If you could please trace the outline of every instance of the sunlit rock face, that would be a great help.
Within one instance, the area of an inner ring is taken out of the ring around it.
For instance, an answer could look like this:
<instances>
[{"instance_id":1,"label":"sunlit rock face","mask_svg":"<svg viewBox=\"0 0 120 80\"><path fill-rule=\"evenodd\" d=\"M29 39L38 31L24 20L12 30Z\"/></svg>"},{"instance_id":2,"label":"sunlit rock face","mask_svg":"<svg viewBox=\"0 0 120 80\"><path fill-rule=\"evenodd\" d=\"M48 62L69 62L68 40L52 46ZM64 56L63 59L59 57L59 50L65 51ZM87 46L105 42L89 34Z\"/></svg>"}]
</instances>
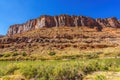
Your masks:
<instances>
[{"instance_id":1,"label":"sunlit rock face","mask_svg":"<svg viewBox=\"0 0 120 80\"><path fill-rule=\"evenodd\" d=\"M31 20L23 24L17 24L10 26L9 30L8 31L7 35L13 35L13 34L25 32L36 28L34 27L36 24L37 20L35 19L33 20Z\"/></svg>"},{"instance_id":2,"label":"sunlit rock face","mask_svg":"<svg viewBox=\"0 0 120 80\"><path fill-rule=\"evenodd\" d=\"M116 19L118 18L113 17L111 18L107 18L103 19L99 18L95 20L100 24L98 25L101 25L103 27L108 27L119 28L120 26L120 22Z\"/></svg>"},{"instance_id":3,"label":"sunlit rock face","mask_svg":"<svg viewBox=\"0 0 120 80\"><path fill-rule=\"evenodd\" d=\"M4 35L0 35L0 38L4 37Z\"/></svg>"},{"instance_id":4,"label":"sunlit rock face","mask_svg":"<svg viewBox=\"0 0 120 80\"><path fill-rule=\"evenodd\" d=\"M110 27L115 27L116 28L120 27L120 24L118 20L116 20L118 19L114 17L112 18L108 18L108 21L110 25Z\"/></svg>"},{"instance_id":5,"label":"sunlit rock face","mask_svg":"<svg viewBox=\"0 0 120 80\"><path fill-rule=\"evenodd\" d=\"M42 16L36 19L31 20L23 24L17 24L10 26L10 27L7 34L8 36L11 35L20 33L28 31L35 29L46 27L46 28L57 27L66 27L64 26L71 27L77 27L84 26L92 28L96 27L100 28L101 27L105 28L103 27L108 27L119 28L120 26L120 21L118 21L115 17L102 19L103 18L94 19L89 17L83 16L73 16L67 15L51 16L46 15Z\"/></svg>"}]
</instances>

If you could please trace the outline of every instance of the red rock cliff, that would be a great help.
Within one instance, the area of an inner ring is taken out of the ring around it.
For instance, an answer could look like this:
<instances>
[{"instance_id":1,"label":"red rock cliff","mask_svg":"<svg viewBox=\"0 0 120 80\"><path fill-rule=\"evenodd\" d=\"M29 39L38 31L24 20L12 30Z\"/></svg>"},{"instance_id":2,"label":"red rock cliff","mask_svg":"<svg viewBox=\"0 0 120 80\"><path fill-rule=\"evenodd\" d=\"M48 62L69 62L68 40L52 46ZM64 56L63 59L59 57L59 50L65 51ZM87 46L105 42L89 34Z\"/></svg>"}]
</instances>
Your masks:
<instances>
[{"instance_id":1,"label":"red rock cliff","mask_svg":"<svg viewBox=\"0 0 120 80\"><path fill-rule=\"evenodd\" d=\"M42 17L32 20L31 20L23 24L18 24L10 26L10 27L7 34L8 36L11 35L24 32L39 28L46 27L50 28L51 27L62 27L67 26L71 27L86 26L91 28L98 27L98 28L103 27L116 27L116 28L120 27L120 21L118 21L115 17L111 18L101 19L102 18L97 19L89 18L91 17L81 16L72 16L66 15L54 16L50 16L44 15L46 16L40 16Z\"/></svg>"}]
</instances>

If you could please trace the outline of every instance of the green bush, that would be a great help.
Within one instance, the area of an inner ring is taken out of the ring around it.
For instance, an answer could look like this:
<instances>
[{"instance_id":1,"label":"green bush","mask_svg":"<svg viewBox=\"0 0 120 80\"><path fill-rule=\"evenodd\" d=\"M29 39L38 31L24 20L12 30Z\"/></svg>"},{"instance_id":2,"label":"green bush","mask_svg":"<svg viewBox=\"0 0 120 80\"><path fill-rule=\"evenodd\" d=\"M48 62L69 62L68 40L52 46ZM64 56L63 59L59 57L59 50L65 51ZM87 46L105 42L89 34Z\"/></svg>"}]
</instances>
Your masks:
<instances>
[{"instance_id":1,"label":"green bush","mask_svg":"<svg viewBox=\"0 0 120 80\"><path fill-rule=\"evenodd\" d=\"M27 56L27 53L26 52L22 52L21 55L23 56Z\"/></svg>"},{"instance_id":2,"label":"green bush","mask_svg":"<svg viewBox=\"0 0 120 80\"><path fill-rule=\"evenodd\" d=\"M99 55L96 53L90 53L86 55L85 55L87 59L90 59L99 58Z\"/></svg>"},{"instance_id":3,"label":"green bush","mask_svg":"<svg viewBox=\"0 0 120 80\"><path fill-rule=\"evenodd\" d=\"M9 53L5 53L4 52L3 57L10 57L12 55Z\"/></svg>"},{"instance_id":4,"label":"green bush","mask_svg":"<svg viewBox=\"0 0 120 80\"><path fill-rule=\"evenodd\" d=\"M8 75L13 75L15 71L19 69L17 65L15 64L11 64L13 65L8 65L5 71L5 74Z\"/></svg>"},{"instance_id":5,"label":"green bush","mask_svg":"<svg viewBox=\"0 0 120 80\"><path fill-rule=\"evenodd\" d=\"M97 75L95 78L95 80L107 80L107 78L103 75Z\"/></svg>"},{"instance_id":6,"label":"green bush","mask_svg":"<svg viewBox=\"0 0 120 80\"><path fill-rule=\"evenodd\" d=\"M20 69L20 73L26 77L26 78L30 79L31 78L35 78L37 74L37 68L36 68L31 65L23 67Z\"/></svg>"},{"instance_id":7,"label":"green bush","mask_svg":"<svg viewBox=\"0 0 120 80\"><path fill-rule=\"evenodd\" d=\"M72 64L61 64L63 65L58 65L54 70L54 72L55 80L82 80L83 78L83 76L82 71L78 71L78 70L77 66L75 69L75 66ZM63 66L64 66L64 67L63 68Z\"/></svg>"},{"instance_id":8,"label":"green bush","mask_svg":"<svg viewBox=\"0 0 120 80\"><path fill-rule=\"evenodd\" d=\"M49 52L48 55L52 56L56 55L56 52Z\"/></svg>"},{"instance_id":9,"label":"green bush","mask_svg":"<svg viewBox=\"0 0 120 80\"><path fill-rule=\"evenodd\" d=\"M11 80L11 78L7 76L6 76L1 79L3 80Z\"/></svg>"},{"instance_id":10,"label":"green bush","mask_svg":"<svg viewBox=\"0 0 120 80\"><path fill-rule=\"evenodd\" d=\"M2 54L1 53L1 57L7 57L14 56L12 57L17 56L20 54L16 52L11 52Z\"/></svg>"},{"instance_id":11,"label":"green bush","mask_svg":"<svg viewBox=\"0 0 120 80\"><path fill-rule=\"evenodd\" d=\"M3 54L0 54L0 57L3 57Z\"/></svg>"},{"instance_id":12,"label":"green bush","mask_svg":"<svg viewBox=\"0 0 120 80\"><path fill-rule=\"evenodd\" d=\"M10 56L16 56L20 55L16 52L14 52L10 54L12 55Z\"/></svg>"}]
</instances>

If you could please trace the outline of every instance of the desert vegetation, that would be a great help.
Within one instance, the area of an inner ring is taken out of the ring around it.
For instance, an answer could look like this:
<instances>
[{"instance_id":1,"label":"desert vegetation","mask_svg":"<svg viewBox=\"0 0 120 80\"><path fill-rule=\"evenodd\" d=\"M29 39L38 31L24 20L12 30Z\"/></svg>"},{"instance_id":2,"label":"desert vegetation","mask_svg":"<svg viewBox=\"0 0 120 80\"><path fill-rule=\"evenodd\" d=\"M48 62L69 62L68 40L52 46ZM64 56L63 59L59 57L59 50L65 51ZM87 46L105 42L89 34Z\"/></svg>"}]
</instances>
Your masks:
<instances>
[{"instance_id":1,"label":"desert vegetation","mask_svg":"<svg viewBox=\"0 0 120 80\"><path fill-rule=\"evenodd\" d=\"M10 51L0 54L0 61L16 61L31 60L33 61L38 60L43 60L41 61L48 60L72 60L79 59L77 60L82 59L97 59L112 58L120 58L120 50L119 52L120 47L110 47L108 48L98 49L84 50L80 50L73 48L75 49L71 48L73 49L60 50L62 51L56 50L47 50L43 53L39 51L36 51L41 53L31 54L28 53L23 51L19 52L15 51L17 52L8 52Z\"/></svg>"},{"instance_id":2,"label":"desert vegetation","mask_svg":"<svg viewBox=\"0 0 120 80\"><path fill-rule=\"evenodd\" d=\"M120 59L94 59L88 60L90 59L85 60L81 59L83 60L67 60L51 61L1 61L0 64L1 64L0 69L0 78L3 80L16 80L18 79L13 79L17 77L21 78L21 80L32 80L30 79L37 80L88 80L84 78L90 74L99 71L110 71L119 72L120 70ZM94 79L95 80L107 80L107 78L103 75L96 75Z\"/></svg>"}]
</instances>

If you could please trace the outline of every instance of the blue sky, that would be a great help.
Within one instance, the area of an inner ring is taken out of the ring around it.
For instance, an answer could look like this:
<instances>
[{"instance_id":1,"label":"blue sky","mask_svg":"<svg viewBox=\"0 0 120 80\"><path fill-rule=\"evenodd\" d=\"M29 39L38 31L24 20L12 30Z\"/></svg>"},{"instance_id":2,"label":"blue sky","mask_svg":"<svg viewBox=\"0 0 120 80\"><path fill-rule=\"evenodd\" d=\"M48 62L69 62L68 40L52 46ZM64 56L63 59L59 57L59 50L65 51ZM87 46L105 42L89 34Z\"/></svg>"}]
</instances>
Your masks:
<instances>
[{"instance_id":1,"label":"blue sky","mask_svg":"<svg viewBox=\"0 0 120 80\"><path fill-rule=\"evenodd\" d=\"M95 18L101 17L102 18L111 17L116 16L119 20L120 18L120 0L0 0L0 34L6 34L8 29L10 25L23 23L30 19L33 19L39 17L41 15L56 15L63 14L78 15L82 15L89 16Z\"/></svg>"}]
</instances>

